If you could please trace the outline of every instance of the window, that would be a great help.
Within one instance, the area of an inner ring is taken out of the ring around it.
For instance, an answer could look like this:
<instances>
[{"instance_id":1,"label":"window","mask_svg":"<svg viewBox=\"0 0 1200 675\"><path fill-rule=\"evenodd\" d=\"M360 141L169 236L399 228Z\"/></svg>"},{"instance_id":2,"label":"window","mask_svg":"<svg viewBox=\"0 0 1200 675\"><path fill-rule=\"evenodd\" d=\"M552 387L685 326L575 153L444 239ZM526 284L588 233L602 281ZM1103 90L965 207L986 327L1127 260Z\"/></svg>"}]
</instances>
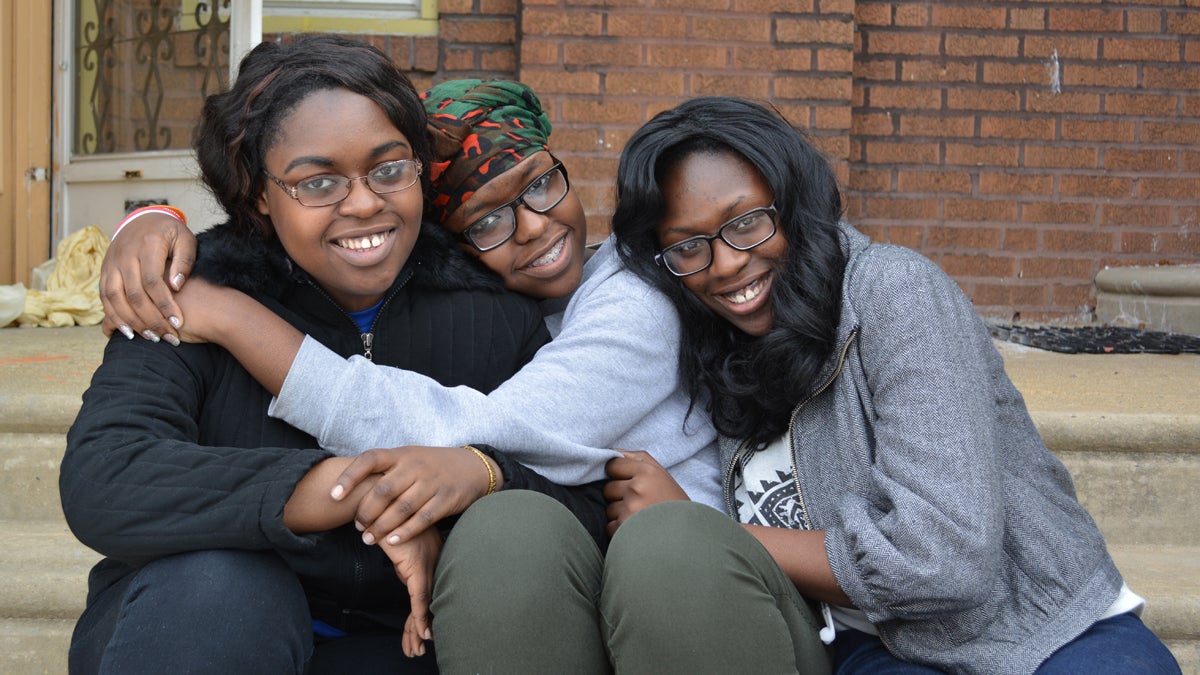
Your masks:
<instances>
[{"instance_id":1,"label":"window","mask_svg":"<svg viewBox=\"0 0 1200 675\"><path fill-rule=\"evenodd\" d=\"M379 34L437 35L437 0L262 0L264 33L314 32L333 32Z\"/></svg>"}]
</instances>

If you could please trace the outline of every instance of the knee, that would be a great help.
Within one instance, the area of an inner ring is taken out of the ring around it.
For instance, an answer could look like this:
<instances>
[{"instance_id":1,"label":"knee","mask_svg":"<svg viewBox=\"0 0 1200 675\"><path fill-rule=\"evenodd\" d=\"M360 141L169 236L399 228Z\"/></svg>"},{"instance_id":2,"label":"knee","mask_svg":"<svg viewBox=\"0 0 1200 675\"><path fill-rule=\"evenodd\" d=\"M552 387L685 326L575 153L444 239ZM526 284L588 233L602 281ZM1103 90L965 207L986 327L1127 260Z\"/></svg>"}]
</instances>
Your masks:
<instances>
[{"instance_id":1,"label":"knee","mask_svg":"<svg viewBox=\"0 0 1200 675\"><path fill-rule=\"evenodd\" d=\"M565 544L589 536L574 515L564 505L545 495L527 490L512 490L491 495L478 501L463 513L451 532L443 555L455 556L459 550L487 551L489 556L512 554L531 559L550 555Z\"/></svg>"},{"instance_id":2,"label":"knee","mask_svg":"<svg viewBox=\"0 0 1200 675\"><path fill-rule=\"evenodd\" d=\"M675 573L687 569L712 569L719 558L736 552L736 547L729 546L730 539L742 535L740 526L719 511L697 503L680 501L660 503L639 512L623 524L611 540L605 567L614 574L620 574L626 579L648 575L647 584L669 583L681 577Z\"/></svg>"}]
</instances>

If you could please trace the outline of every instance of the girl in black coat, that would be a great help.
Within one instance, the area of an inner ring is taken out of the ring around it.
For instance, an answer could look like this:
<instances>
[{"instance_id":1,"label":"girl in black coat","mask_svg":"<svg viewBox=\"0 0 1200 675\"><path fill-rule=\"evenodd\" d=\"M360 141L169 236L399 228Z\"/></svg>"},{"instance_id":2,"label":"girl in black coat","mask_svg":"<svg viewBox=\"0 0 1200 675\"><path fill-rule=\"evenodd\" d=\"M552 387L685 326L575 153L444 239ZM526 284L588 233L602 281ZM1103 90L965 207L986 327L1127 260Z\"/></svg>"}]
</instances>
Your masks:
<instances>
[{"instance_id":1,"label":"girl in black coat","mask_svg":"<svg viewBox=\"0 0 1200 675\"><path fill-rule=\"evenodd\" d=\"M180 346L114 339L108 346L69 438L59 480L64 512L75 536L104 555L89 579L88 605L72 639L71 672L402 672L406 666L432 668L432 656L406 661L400 650L404 622L424 619L445 524L398 545L367 545L350 523L361 499L382 479L378 475L338 501L330 496L336 478L351 461L320 450L311 437L265 415L271 396L224 350L210 343ZM380 363L423 372L445 384L491 390L522 365L547 338L534 303L498 290L443 243L430 245L421 227L423 169L428 160L423 109L409 81L377 50L346 40L324 37L260 45L243 60L233 89L207 99L195 143L205 180L231 219L202 237L196 275L238 288L343 356L367 352ZM603 537L603 500L594 488L560 488L490 448L413 448L411 467L442 483L464 506L495 489L533 488L567 503L596 537ZM207 308L236 315L236 305ZM205 284L189 284L189 291L204 294Z\"/></svg>"}]
</instances>

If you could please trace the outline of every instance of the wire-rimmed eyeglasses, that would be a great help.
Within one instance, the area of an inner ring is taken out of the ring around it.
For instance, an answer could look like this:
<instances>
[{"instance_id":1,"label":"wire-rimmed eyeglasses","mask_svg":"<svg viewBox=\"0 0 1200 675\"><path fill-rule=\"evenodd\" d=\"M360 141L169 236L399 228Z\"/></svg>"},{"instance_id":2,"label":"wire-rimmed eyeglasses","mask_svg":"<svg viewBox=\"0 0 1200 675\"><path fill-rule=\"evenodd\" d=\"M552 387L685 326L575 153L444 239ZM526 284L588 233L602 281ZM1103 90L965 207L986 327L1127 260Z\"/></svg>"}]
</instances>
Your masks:
<instances>
[{"instance_id":1,"label":"wire-rimmed eyeglasses","mask_svg":"<svg viewBox=\"0 0 1200 675\"><path fill-rule=\"evenodd\" d=\"M264 169L264 173L288 195L303 205L313 207L327 206L341 202L349 196L352 184L359 180L364 180L368 188L378 195L392 194L409 188L416 184L422 171L421 163L416 160L406 159L385 162L375 167L364 176L350 177L334 174L324 174L303 179L291 186Z\"/></svg>"}]
</instances>

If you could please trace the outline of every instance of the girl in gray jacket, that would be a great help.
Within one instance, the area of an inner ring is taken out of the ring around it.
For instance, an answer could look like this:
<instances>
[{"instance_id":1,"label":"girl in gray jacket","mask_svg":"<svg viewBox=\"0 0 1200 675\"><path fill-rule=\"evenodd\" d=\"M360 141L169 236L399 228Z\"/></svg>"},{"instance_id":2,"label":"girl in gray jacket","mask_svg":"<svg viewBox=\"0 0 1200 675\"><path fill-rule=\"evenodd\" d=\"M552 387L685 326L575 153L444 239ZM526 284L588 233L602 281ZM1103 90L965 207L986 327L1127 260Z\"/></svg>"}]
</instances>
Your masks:
<instances>
[{"instance_id":1,"label":"girl in gray jacket","mask_svg":"<svg viewBox=\"0 0 1200 675\"><path fill-rule=\"evenodd\" d=\"M716 536L709 512L676 502L653 506L624 521L614 540L643 528L642 521L672 520L679 531L705 531L692 545L646 555L647 586L686 579L694 599L679 611L709 619L731 612L731 595L743 612L720 623L759 626L755 647L791 656L790 638L806 628L788 623L786 607L812 599L824 604L836 672L890 673L1179 672L1171 653L1137 618L1144 601L1124 584L1091 517L1077 501L1069 473L1044 445L972 304L936 265L908 249L875 244L839 220L842 208L835 178L821 155L786 122L758 105L731 98L703 98L662 113L633 136L622 153L614 228L625 263L672 298L682 317L681 372L699 408L704 405L721 435L725 507L742 525L727 524ZM648 464L669 498L679 495L666 473ZM678 625L669 625L644 640L674 640Z\"/></svg>"}]
</instances>

